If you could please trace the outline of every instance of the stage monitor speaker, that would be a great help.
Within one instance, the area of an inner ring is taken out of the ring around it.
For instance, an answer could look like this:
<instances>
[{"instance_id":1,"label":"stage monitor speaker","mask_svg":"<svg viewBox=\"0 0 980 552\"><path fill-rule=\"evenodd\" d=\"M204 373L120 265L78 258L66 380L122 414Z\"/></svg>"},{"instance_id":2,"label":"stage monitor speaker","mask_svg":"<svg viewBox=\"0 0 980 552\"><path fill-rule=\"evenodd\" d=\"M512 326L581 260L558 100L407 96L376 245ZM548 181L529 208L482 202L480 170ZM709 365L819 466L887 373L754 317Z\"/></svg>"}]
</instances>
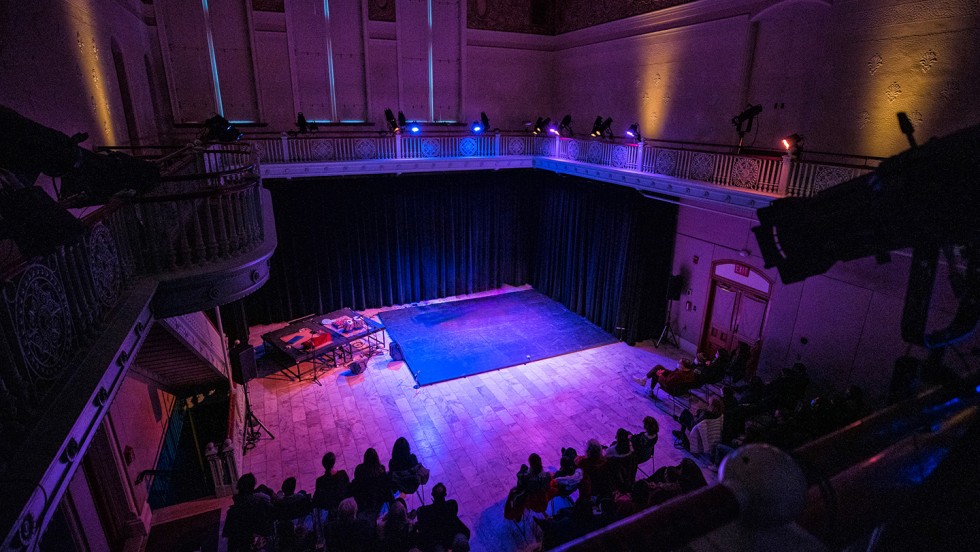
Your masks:
<instances>
[{"instance_id":1,"label":"stage monitor speaker","mask_svg":"<svg viewBox=\"0 0 980 552\"><path fill-rule=\"evenodd\" d=\"M246 343L241 343L232 347L229 351L229 358L231 366L232 380L237 384L242 385L258 377L256 357L254 348Z\"/></svg>"},{"instance_id":2,"label":"stage monitor speaker","mask_svg":"<svg viewBox=\"0 0 980 552\"><path fill-rule=\"evenodd\" d=\"M397 342L392 341L389 348L390 356L393 361L404 361L404 355L402 350L400 346Z\"/></svg>"},{"instance_id":3,"label":"stage monitor speaker","mask_svg":"<svg viewBox=\"0 0 980 552\"><path fill-rule=\"evenodd\" d=\"M361 360L352 362L349 366L350 372L355 375L358 375L364 372L365 368L365 362Z\"/></svg>"},{"instance_id":4,"label":"stage monitor speaker","mask_svg":"<svg viewBox=\"0 0 980 552\"><path fill-rule=\"evenodd\" d=\"M666 299L672 301L680 301L682 289L684 285L682 275L671 275L668 280Z\"/></svg>"}]
</instances>

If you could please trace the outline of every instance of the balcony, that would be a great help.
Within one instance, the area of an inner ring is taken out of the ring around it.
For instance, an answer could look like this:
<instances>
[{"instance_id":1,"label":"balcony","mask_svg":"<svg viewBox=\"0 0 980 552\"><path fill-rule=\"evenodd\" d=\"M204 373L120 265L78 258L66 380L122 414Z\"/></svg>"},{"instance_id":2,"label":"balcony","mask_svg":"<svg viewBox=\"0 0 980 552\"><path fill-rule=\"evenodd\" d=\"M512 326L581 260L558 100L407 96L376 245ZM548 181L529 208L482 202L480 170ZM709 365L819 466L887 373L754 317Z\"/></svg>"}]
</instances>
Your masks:
<instances>
[{"instance_id":1,"label":"balcony","mask_svg":"<svg viewBox=\"0 0 980 552\"><path fill-rule=\"evenodd\" d=\"M24 257L13 240L1 241L0 282L3 300L0 306L0 465L5 491L0 523L6 530L2 548L32 547L53 513L144 341L164 343L155 321L208 309L244 297L265 283L269 277L268 262L276 245L271 199L262 187L252 149L247 144L216 147L187 147L152 157L163 177L152 191L136 196L119 195L81 217L86 229L80 242L63 244L46 256ZM201 381L189 381L186 373L171 374L144 363L163 387L187 389L221 380L228 370L214 350L188 345L198 333L209 337L217 332L194 332L192 326L206 320L198 313L194 320L184 317L162 322L164 328L189 349Z\"/></svg>"},{"instance_id":2,"label":"balcony","mask_svg":"<svg viewBox=\"0 0 980 552\"><path fill-rule=\"evenodd\" d=\"M752 208L762 207L776 198L788 196L805 197L873 170L880 160L876 158L858 158L835 154L806 153L804 161L770 152L754 155L732 153L729 146L651 141L638 143L590 138L548 137L526 133L501 133L490 135L444 133L419 136L366 134L358 136L331 134L264 137L255 134L249 140L262 162L261 176L265 178L290 178L414 172L487 170L535 168L633 187L641 191Z\"/></svg>"}]
</instances>

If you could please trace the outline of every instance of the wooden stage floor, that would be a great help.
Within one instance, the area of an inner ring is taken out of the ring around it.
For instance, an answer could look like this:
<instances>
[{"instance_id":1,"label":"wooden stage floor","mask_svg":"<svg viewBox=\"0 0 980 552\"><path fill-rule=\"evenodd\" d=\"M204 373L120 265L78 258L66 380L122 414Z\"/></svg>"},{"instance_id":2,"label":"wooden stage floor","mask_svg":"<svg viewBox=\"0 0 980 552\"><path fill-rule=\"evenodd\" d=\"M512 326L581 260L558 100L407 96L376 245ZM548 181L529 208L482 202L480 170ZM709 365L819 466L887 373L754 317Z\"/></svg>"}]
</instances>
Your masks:
<instances>
[{"instance_id":1,"label":"wooden stage floor","mask_svg":"<svg viewBox=\"0 0 980 552\"><path fill-rule=\"evenodd\" d=\"M343 368L320 374L321 387L311 381L291 382L266 378L252 381L250 391L255 413L277 438L261 441L245 456L243 472L253 472L260 482L277 489L285 477L296 476L299 488L312 492L316 477L322 473L320 459L327 450L337 453L337 466L352 475L366 448L375 447L387 466L392 445L399 436L405 436L422 463L432 470L426 494L437 481L447 484L449 495L460 503L460 516L473 532L472 550L489 552L533 548L531 538L503 517L503 503L519 468L531 452L538 452L553 472L557 467L561 447L573 446L582 454L587 440L593 437L608 445L619 426L638 433L643 416L654 415L661 424L660 437L654 457L657 466L678 463L685 454L674 448L670 431L678 425L653 404L646 390L633 381L657 363L673 368L680 352L643 343L633 347L620 343L414 389L414 380L403 362L392 362L387 355L372 357L365 372L353 377ZM255 338L275 326L252 327ZM409 509L420 505L416 497L408 498ZM704 469L710 483L716 475Z\"/></svg>"}]
</instances>

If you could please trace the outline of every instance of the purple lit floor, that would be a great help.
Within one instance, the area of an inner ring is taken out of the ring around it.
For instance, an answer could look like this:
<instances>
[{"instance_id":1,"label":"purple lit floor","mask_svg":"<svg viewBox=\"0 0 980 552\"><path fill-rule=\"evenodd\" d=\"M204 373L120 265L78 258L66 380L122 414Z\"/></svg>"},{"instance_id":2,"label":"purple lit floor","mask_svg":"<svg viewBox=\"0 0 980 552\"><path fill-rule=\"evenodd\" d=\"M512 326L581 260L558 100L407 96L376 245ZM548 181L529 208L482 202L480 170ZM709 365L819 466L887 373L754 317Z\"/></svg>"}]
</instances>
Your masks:
<instances>
[{"instance_id":1,"label":"purple lit floor","mask_svg":"<svg viewBox=\"0 0 980 552\"><path fill-rule=\"evenodd\" d=\"M261 379L249 385L255 412L276 436L275 440L263 440L245 456L243 472L254 472L259 481L277 489L284 477L297 476L299 487L312 491L316 477L321 474L320 458L327 450L336 452L339 466L352 474L367 447L375 447L386 465L395 439L406 435L416 455L432 471L427 493L435 482L443 481L460 505L460 515L473 531L472 546L475 551L525 550L534 546L530 528L526 534L502 517L504 500L518 470L531 452L537 452L554 471L563 445L584 451L586 441L593 437L609 444L619 426L639 432L643 416L653 415L660 421L661 431L655 455L655 465L676 464L684 454L674 448L670 431L678 425L652 403L645 389L633 382L655 364L674 365L679 352L654 348L647 342L634 347L618 343L536 362L413 389L414 380L403 362L392 362L388 356L374 356L361 376L344 376L345 370L336 369L319 378L322 384ZM509 288L487 293L444 299L457 300L528 288ZM258 336L274 327L252 327L257 344ZM409 508L419 506L417 497L409 497ZM715 474L704 470L710 482Z\"/></svg>"}]
</instances>

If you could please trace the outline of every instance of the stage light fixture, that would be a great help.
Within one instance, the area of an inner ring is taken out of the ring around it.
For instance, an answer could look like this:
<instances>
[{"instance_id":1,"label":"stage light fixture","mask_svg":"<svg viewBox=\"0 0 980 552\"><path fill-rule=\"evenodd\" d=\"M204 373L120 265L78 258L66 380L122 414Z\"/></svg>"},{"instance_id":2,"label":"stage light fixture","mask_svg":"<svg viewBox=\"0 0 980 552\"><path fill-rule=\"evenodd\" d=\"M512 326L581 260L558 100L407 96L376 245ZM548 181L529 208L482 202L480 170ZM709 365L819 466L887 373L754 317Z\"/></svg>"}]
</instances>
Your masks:
<instances>
[{"instance_id":1,"label":"stage light fixture","mask_svg":"<svg viewBox=\"0 0 980 552\"><path fill-rule=\"evenodd\" d=\"M599 127L599 131L598 135L607 138L613 138L613 134L611 130L612 118L606 118Z\"/></svg>"},{"instance_id":2,"label":"stage light fixture","mask_svg":"<svg viewBox=\"0 0 980 552\"><path fill-rule=\"evenodd\" d=\"M398 115L398 126L402 128L406 127L408 123L407 124L407 119L403 112L399 110Z\"/></svg>"},{"instance_id":3,"label":"stage light fixture","mask_svg":"<svg viewBox=\"0 0 980 552\"><path fill-rule=\"evenodd\" d=\"M538 134L545 132L550 122L550 118L547 117L543 118L539 117L536 122L534 126L533 133Z\"/></svg>"},{"instance_id":4,"label":"stage light fixture","mask_svg":"<svg viewBox=\"0 0 980 552\"><path fill-rule=\"evenodd\" d=\"M393 112L389 107L384 110L385 118L389 131L396 134L400 132L401 128Z\"/></svg>"},{"instance_id":5,"label":"stage light fixture","mask_svg":"<svg viewBox=\"0 0 980 552\"><path fill-rule=\"evenodd\" d=\"M242 138L243 134L238 129L222 116L217 114L205 121L205 132L202 137L202 141L209 142L236 142Z\"/></svg>"},{"instance_id":6,"label":"stage light fixture","mask_svg":"<svg viewBox=\"0 0 980 552\"><path fill-rule=\"evenodd\" d=\"M805 140L802 136L794 132L792 135L782 139L782 144L790 156L794 158L798 157L802 151L802 147Z\"/></svg>"},{"instance_id":7,"label":"stage light fixture","mask_svg":"<svg viewBox=\"0 0 980 552\"><path fill-rule=\"evenodd\" d=\"M481 124L480 122L474 121L471 126L471 130L474 134L478 134L483 132L484 128Z\"/></svg>"},{"instance_id":8,"label":"stage light fixture","mask_svg":"<svg viewBox=\"0 0 980 552\"><path fill-rule=\"evenodd\" d=\"M634 123L627 129L626 134L629 136L636 139L638 142L642 140L642 136L639 128L638 123Z\"/></svg>"},{"instance_id":9,"label":"stage light fixture","mask_svg":"<svg viewBox=\"0 0 980 552\"><path fill-rule=\"evenodd\" d=\"M558 132L563 136L573 136L573 132L571 127L572 119L571 114L567 114L560 120Z\"/></svg>"},{"instance_id":10,"label":"stage light fixture","mask_svg":"<svg viewBox=\"0 0 980 552\"><path fill-rule=\"evenodd\" d=\"M413 134L419 134L421 131L421 127L417 123L413 123L408 126L408 128L410 133Z\"/></svg>"},{"instance_id":11,"label":"stage light fixture","mask_svg":"<svg viewBox=\"0 0 980 552\"><path fill-rule=\"evenodd\" d=\"M594 122L590 135L594 137L598 137L601 133L601 129L603 122L602 116L597 116Z\"/></svg>"},{"instance_id":12,"label":"stage light fixture","mask_svg":"<svg viewBox=\"0 0 980 552\"><path fill-rule=\"evenodd\" d=\"M309 131L309 124L304 115L302 111L297 113L296 124L300 133L305 133Z\"/></svg>"},{"instance_id":13,"label":"stage light fixture","mask_svg":"<svg viewBox=\"0 0 980 552\"><path fill-rule=\"evenodd\" d=\"M490 123L488 117L486 113L481 111L480 116L480 121L481 125L485 131L490 129Z\"/></svg>"}]
</instances>

